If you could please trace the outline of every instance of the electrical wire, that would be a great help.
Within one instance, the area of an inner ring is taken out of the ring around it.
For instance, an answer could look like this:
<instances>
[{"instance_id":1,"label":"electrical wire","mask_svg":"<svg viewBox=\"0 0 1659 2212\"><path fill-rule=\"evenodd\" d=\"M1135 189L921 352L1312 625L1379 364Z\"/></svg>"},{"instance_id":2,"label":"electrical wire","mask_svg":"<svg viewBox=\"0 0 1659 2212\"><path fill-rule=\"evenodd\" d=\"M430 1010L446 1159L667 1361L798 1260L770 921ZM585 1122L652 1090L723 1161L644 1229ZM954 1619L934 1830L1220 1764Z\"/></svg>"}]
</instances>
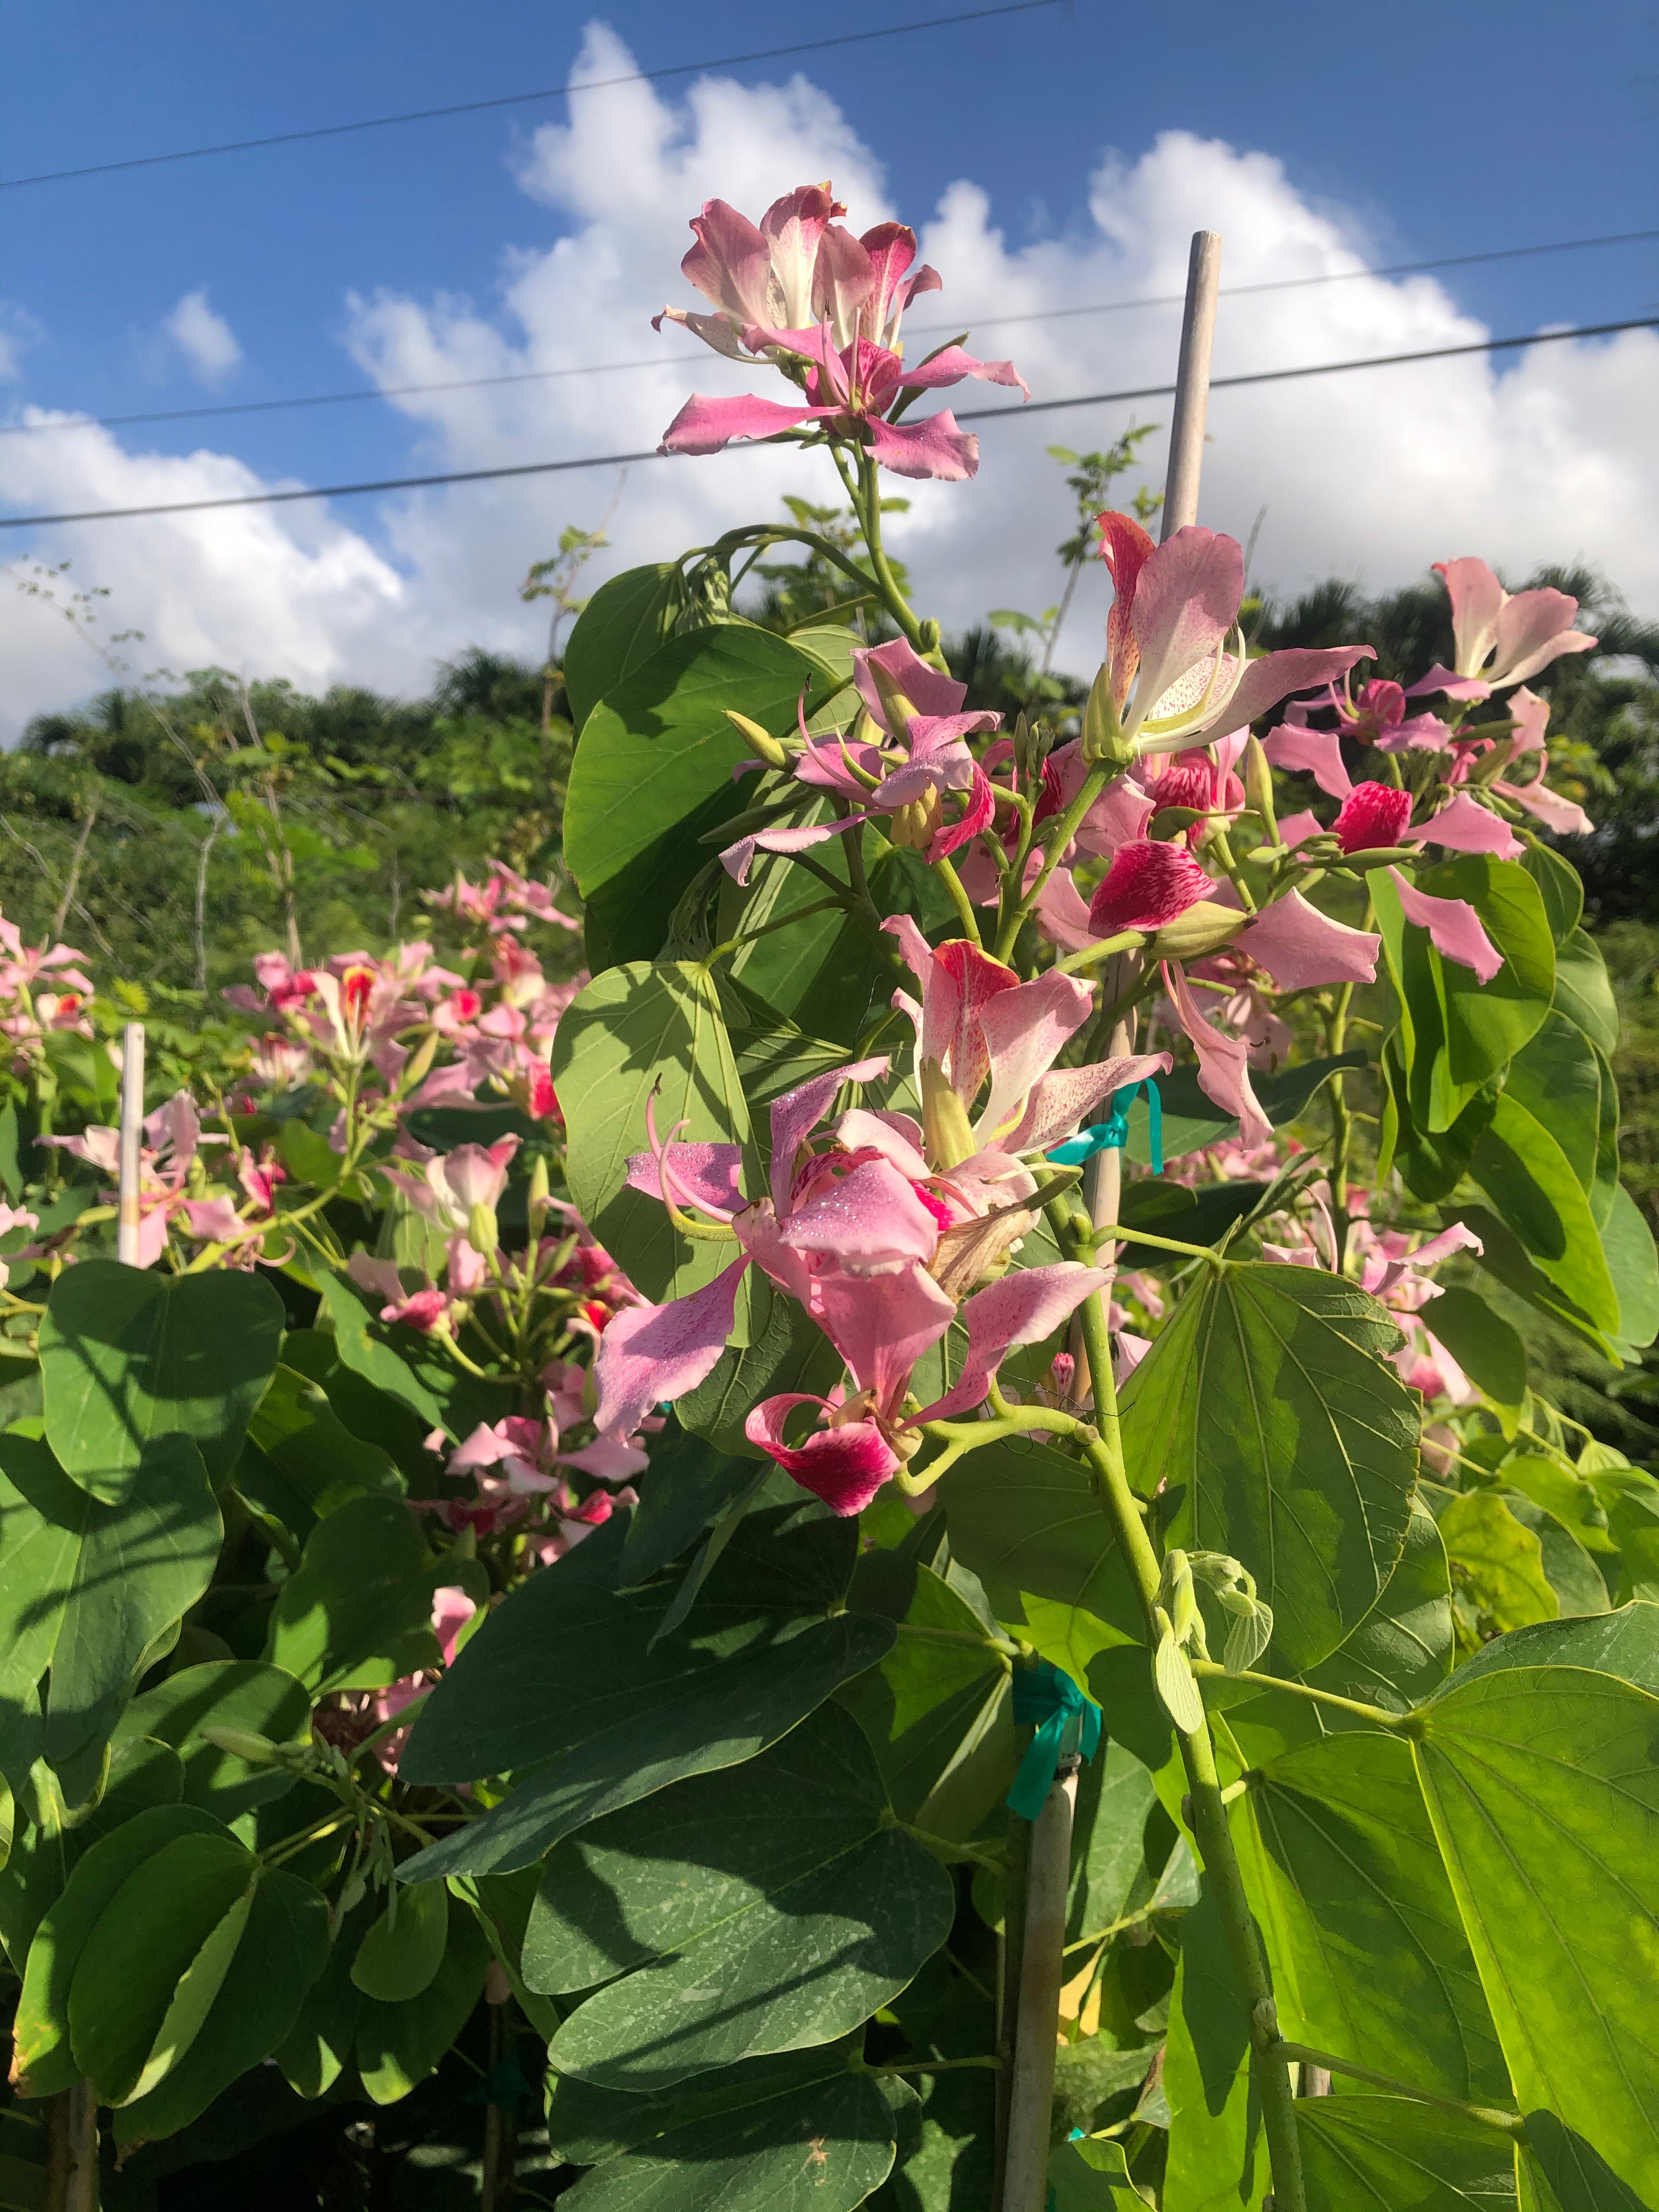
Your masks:
<instances>
[{"instance_id":1,"label":"electrical wire","mask_svg":"<svg viewBox=\"0 0 1659 2212\"><path fill-rule=\"evenodd\" d=\"M706 70L789 58L920 32L1034 11L1061 4L1063 0L1004 0L1004 4L736 54L516 94L266 136L100 163L0 180L0 190L10 190L348 135L366 131L534 103L627 84L658 82Z\"/></svg>"},{"instance_id":2,"label":"electrical wire","mask_svg":"<svg viewBox=\"0 0 1659 2212\"><path fill-rule=\"evenodd\" d=\"M0 530L256 507L623 465L667 457L659 448L641 451L307 488L121 508L27 516L0 516ZM1659 329L1659 314L1400 353L1217 377L1209 381L1212 392L1494 352L1644 329ZM1171 396L1176 386L1162 385L1030 402L1023 405L963 410L955 418L960 422L1015 419L1049 411Z\"/></svg>"},{"instance_id":3,"label":"electrical wire","mask_svg":"<svg viewBox=\"0 0 1659 2212\"><path fill-rule=\"evenodd\" d=\"M81 415L48 422L0 424L0 437L233 416L508 386L588 375L617 374L703 360L704 354L659 354L631 360L352 391L113 415L100 417ZM1221 288L1220 297L1235 297L1370 278L1380 279L1534 256L1659 240L1659 228L1549 242ZM1177 293L975 319L972 326L978 330L1183 304L1184 295ZM950 323L908 325L909 336L935 336L958 327Z\"/></svg>"}]
</instances>

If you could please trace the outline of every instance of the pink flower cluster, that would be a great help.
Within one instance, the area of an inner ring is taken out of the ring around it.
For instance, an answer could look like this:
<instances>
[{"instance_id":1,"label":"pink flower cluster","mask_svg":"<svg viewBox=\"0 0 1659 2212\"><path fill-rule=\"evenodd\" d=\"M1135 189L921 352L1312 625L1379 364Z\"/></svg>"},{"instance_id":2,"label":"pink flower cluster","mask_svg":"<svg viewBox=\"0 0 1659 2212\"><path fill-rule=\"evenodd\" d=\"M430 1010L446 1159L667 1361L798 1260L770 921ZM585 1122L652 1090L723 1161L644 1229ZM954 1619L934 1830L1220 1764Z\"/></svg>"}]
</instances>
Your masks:
<instances>
[{"instance_id":1,"label":"pink flower cluster","mask_svg":"<svg viewBox=\"0 0 1659 2212\"><path fill-rule=\"evenodd\" d=\"M261 1240L272 1226L276 1187L284 1179L284 1171L268 1153L258 1159L246 1146L238 1151L236 1177L245 1199L241 1208L222 1182L212 1182L204 1148L228 1145L230 1137L203 1132L199 1114L187 1091L181 1090L145 1119L140 1157L140 1215L136 1265L148 1268L161 1259L174 1228L196 1243L226 1246L226 1263L252 1267L258 1258L281 1260L262 1250ZM46 1136L37 1140L88 1162L113 1179L119 1174L119 1130L95 1124L76 1137Z\"/></svg>"},{"instance_id":2,"label":"pink flower cluster","mask_svg":"<svg viewBox=\"0 0 1659 2212\"><path fill-rule=\"evenodd\" d=\"M77 964L88 956L68 945L25 947L18 927L0 915L0 1033L12 1041L14 1072L21 1074L40 1057L46 1035L67 1030L90 1039L94 1033L88 1012L94 986Z\"/></svg>"},{"instance_id":3,"label":"pink flower cluster","mask_svg":"<svg viewBox=\"0 0 1659 2212\"><path fill-rule=\"evenodd\" d=\"M722 200L709 201L690 223L697 242L684 258L681 271L715 307L714 314L666 308L653 322L675 321L731 359L765 357L805 389L804 401L793 404L755 397L691 397L666 430L659 450L666 453L710 454L737 439L765 439L813 424L860 441L882 468L911 477L961 480L976 473L979 442L945 410L913 423L893 418L917 394L975 378L1030 392L1011 362L981 362L953 343L907 366L899 332L905 309L919 294L939 289L940 278L930 266L915 267L917 238L907 226L884 222L856 237L834 219L847 211L827 185L800 187L772 204L757 227Z\"/></svg>"},{"instance_id":4,"label":"pink flower cluster","mask_svg":"<svg viewBox=\"0 0 1659 2212\"><path fill-rule=\"evenodd\" d=\"M643 1304L616 1317L601 1341L596 1364L600 1436L629 1431L651 1406L682 1396L709 1374L732 1328L738 1278L753 1263L810 1314L842 1359L845 1379L828 1398L793 1392L762 1401L747 1417L749 1437L840 1514L857 1513L921 1444L922 1424L969 1413L985 1401L1008 1350L1048 1338L1109 1274L1073 1262L1008 1271L1009 1256L1032 1225L1042 1158L1118 1089L1169 1066L1167 1054L1141 1054L1063 1070L1054 1063L1092 1012L1093 988L1054 972L1029 982L963 939L930 948L911 920L888 921L922 993L893 1000L915 1027L915 1087L921 1115L863 1105L840 1114L823 1143L813 1142L826 1109L842 1084L873 1085L888 1073L886 1059L866 1060L810 1079L773 1103L769 1190L744 1195L738 1146L660 1139L648 1115L651 1151L630 1160L629 1180L678 1213L688 1208L730 1228L741 1255L706 1288L659 1307ZM957 1379L922 1406L912 1393L915 1371L959 1317L967 1343ZM791 1418L810 1405L817 1424L791 1443Z\"/></svg>"}]
</instances>

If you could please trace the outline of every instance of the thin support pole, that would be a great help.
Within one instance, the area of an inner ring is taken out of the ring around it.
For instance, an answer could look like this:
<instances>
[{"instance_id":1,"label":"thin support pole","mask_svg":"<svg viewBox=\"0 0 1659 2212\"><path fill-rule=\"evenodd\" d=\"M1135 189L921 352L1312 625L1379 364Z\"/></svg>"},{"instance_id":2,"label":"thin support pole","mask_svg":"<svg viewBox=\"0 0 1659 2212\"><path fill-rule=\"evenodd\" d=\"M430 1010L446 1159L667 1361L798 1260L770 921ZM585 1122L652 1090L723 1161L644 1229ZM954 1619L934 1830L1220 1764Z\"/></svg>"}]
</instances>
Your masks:
<instances>
[{"instance_id":1,"label":"thin support pole","mask_svg":"<svg viewBox=\"0 0 1659 2212\"><path fill-rule=\"evenodd\" d=\"M100 2200L98 2120L95 2093L90 2081L83 2080L47 2099L44 2112L46 2157L44 2212L98 2212Z\"/></svg>"},{"instance_id":2,"label":"thin support pole","mask_svg":"<svg viewBox=\"0 0 1659 2212\"><path fill-rule=\"evenodd\" d=\"M141 1157L143 1116L145 1031L143 1023L128 1023L124 1030L119 1147L119 1188L118 1218L118 1258L123 1264L139 1266Z\"/></svg>"},{"instance_id":3,"label":"thin support pole","mask_svg":"<svg viewBox=\"0 0 1659 2212\"><path fill-rule=\"evenodd\" d=\"M1056 1776L1032 1829L1013 2069L1002 2181L1001 2212L1044 2212L1057 2043L1058 2006L1061 1984L1073 1824L1077 1784L1076 1760L1067 1772Z\"/></svg>"},{"instance_id":4,"label":"thin support pole","mask_svg":"<svg viewBox=\"0 0 1659 2212\"><path fill-rule=\"evenodd\" d=\"M1192 240L1159 542L1166 541L1176 530L1196 522L1220 266L1221 239L1216 232L1195 232Z\"/></svg>"}]
</instances>

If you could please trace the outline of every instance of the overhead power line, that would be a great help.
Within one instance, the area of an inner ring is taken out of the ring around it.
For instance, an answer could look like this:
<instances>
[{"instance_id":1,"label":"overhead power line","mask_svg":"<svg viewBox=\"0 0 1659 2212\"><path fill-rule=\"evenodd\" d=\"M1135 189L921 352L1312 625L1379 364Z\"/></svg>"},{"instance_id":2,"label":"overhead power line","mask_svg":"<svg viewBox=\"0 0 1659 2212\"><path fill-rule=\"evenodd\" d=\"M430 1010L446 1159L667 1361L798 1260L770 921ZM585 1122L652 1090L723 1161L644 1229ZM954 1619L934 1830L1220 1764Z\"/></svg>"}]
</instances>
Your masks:
<instances>
[{"instance_id":1,"label":"overhead power line","mask_svg":"<svg viewBox=\"0 0 1659 2212\"><path fill-rule=\"evenodd\" d=\"M0 530L264 506L630 465L665 457L656 448L617 453L190 501L52 514L0 517ZM1212 392L1525 348L1540 344L1659 327L1659 314L1400 353L1218 377L1211 379ZM1175 385L1160 385L1003 406L964 410L956 415L958 422L1016 419L1045 412L1171 396Z\"/></svg>"},{"instance_id":2,"label":"overhead power line","mask_svg":"<svg viewBox=\"0 0 1659 2212\"><path fill-rule=\"evenodd\" d=\"M571 377L615 374L704 360L704 354L659 353L631 360L341 392L104 416L77 416L48 422L0 424L0 436L42 434L94 427L128 427L174 421L210 419L561 380ZM1224 287L1220 296L1235 297L1372 278L1382 278L1560 252L1659 240L1659 228L1531 245ZM979 319L972 327L983 330L1088 315L1180 306L1185 295L1176 293ZM911 336L934 336L958 326L948 322L908 325Z\"/></svg>"},{"instance_id":3,"label":"overhead power line","mask_svg":"<svg viewBox=\"0 0 1659 2212\"><path fill-rule=\"evenodd\" d=\"M1062 0L1005 0L1005 3L920 21L843 33L775 47L482 100L353 120L343 123L0 179L0 190L9 190L349 135L363 131L565 98L573 94L632 83L658 82L712 70L784 58L920 32L1034 11L1060 4Z\"/></svg>"}]
</instances>

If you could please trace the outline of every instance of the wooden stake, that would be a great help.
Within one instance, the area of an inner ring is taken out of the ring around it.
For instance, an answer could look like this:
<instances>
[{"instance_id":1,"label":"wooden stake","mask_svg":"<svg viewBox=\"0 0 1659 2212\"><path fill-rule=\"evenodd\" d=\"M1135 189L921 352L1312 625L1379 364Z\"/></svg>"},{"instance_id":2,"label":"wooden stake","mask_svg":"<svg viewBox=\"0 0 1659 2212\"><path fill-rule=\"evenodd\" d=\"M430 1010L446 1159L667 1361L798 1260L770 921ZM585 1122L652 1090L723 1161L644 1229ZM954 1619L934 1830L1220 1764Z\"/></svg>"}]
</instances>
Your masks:
<instances>
[{"instance_id":1,"label":"wooden stake","mask_svg":"<svg viewBox=\"0 0 1659 2212\"><path fill-rule=\"evenodd\" d=\"M1067 1771L1056 1777L1030 1833L1030 1870L1024 1933L1014 2062L1002 2183L1001 2212L1044 2212L1065 1934L1078 1761L1073 1757Z\"/></svg>"},{"instance_id":2,"label":"wooden stake","mask_svg":"<svg viewBox=\"0 0 1659 2212\"><path fill-rule=\"evenodd\" d=\"M44 2111L46 2162L44 2212L98 2212L100 2200L97 2104L92 2084L84 2080L47 2099Z\"/></svg>"},{"instance_id":3,"label":"wooden stake","mask_svg":"<svg viewBox=\"0 0 1659 2212\"><path fill-rule=\"evenodd\" d=\"M123 1264L137 1267L139 1263L141 1158L143 1113L145 1031L142 1023L128 1023L124 1030L119 1153L119 1187L118 1219L118 1258Z\"/></svg>"},{"instance_id":4,"label":"wooden stake","mask_svg":"<svg viewBox=\"0 0 1659 2212\"><path fill-rule=\"evenodd\" d=\"M1176 529L1196 522L1220 264L1221 239L1217 233L1200 230L1192 240L1159 542L1166 541Z\"/></svg>"}]
</instances>

